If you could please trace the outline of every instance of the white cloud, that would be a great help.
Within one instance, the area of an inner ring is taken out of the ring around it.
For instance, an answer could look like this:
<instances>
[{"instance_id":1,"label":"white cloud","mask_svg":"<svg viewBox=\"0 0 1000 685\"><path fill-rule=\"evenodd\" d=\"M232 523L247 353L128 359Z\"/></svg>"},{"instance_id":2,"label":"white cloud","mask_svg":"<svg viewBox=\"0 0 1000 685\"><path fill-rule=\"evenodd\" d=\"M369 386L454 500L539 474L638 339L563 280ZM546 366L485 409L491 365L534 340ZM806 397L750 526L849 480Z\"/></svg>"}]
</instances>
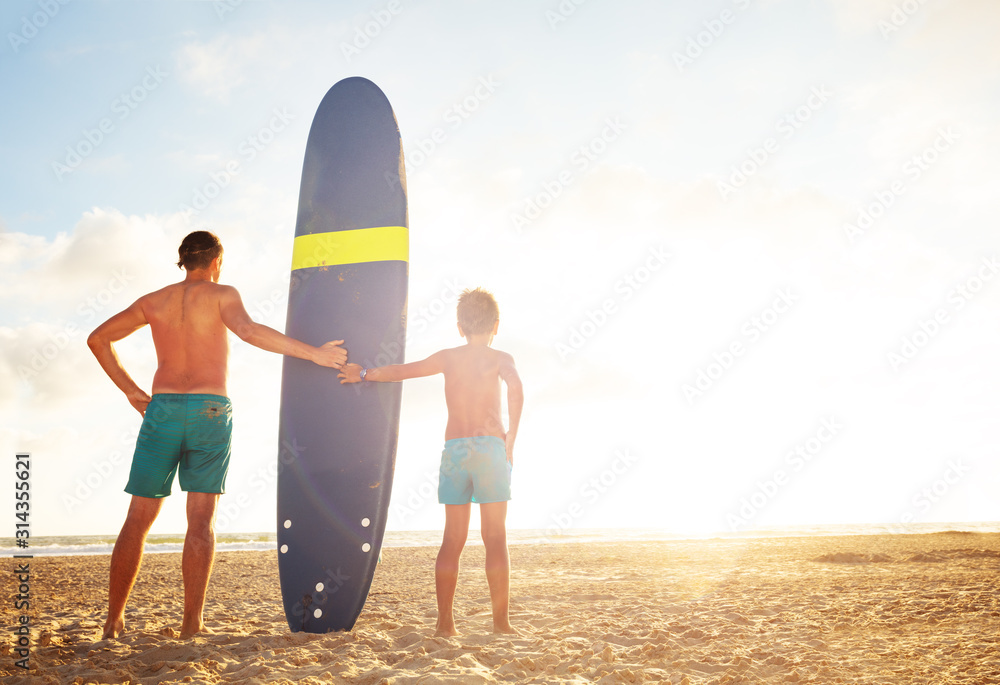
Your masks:
<instances>
[{"instance_id":1,"label":"white cloud","mask_svg":"<svg viewBox=\"0 0 1000 685\"><path fill-rule=\"evenodd\" d=\"M15 265L36 260L46 245L46 239L41 236L10 232L5 229L0 232L0 264L5 266Z\"/></svg>"},{"instance_id":2,"label":"white cloud","mask_svg":"<svg viewBox=\"0 0 1000 685\"><path fill-rule=\"evenodd\" d=\"M209 40L190 40L175 52L176 65L180 78L203 95L222 104L229 104L234 94L251 84L256 88L271 88L285 86L298 79L301 63L310 64L315 61L317 53L327 53L328 59L340 61L341 57L330 36L345 35L347 23L327 22L289 27L275 22L265 30L244 35L223 33Z\"/></svg>"},{"instance_id":3,"label":"white cloud","mask_svg":"<svg viewBox=\"0 0 1000 685\"><path fill-rule=\"evenodd\" d=\"M228 34L223 34L208 42L203 43L193 42L181 47L177 54L177 67L182 79L208 97L223 103L228 103L233 90L247 82L248 64L251 60L259 59L259 52L265 47L267 40L265 34L259 33L253 36L243 37L234 37Z\"/></svg>"},{"instance_id":4,"label":"white cloud","mask_svg":"<svg viewBox=\"0 0 1000 685\"><path fill-rule=\"evenodd\" d=\"M122 308L170 274L176 248L187 229L182 216L176 215L165 217L127 217L115 210L95 209L85 213L69 233L61 233L52 239L16 233L0 234L0 260L9 266L0 273L0 286L7 295L2 306L11 321L41 321L51 323L73 319L86 324L95 323L98 313L110 314Z\"/></svg>"},{"instance_id":5,"label":"white cloud","mask_svg":"<svg viewBox=\"0 0 1000 685\"><path fill-rule=\"evenodd\" d=\"M892 14L894 6L900 4L895 0L829 0L835 18L839 26L853 32L862 33L876 30L879 22L887 20Z\"/></svg>"},{"instance_id":6,"label":"white cloud","mask_svg":"<svg viewBox=\"0 0 1000 685\"><path fill-rule=\"evenodd\" d=\"M0 287L6 295L0 307L8 324L0 334L0 376L6 380L0 393L0 406L32 411L34 420L45 420L82 403L107 381L85 343L87 336L99 323L124 308L144 292L163 285L163 278L177 278L176 268L170 264L184 229L180 217L127 217L114 210L95 209L84 214L71 233L63 233L50 240L18 233L0 234L0 259L6 266L0 274ZM133 357L149 344L141 335L118 350L140 377L151 375L152 368Z\"/></svg>"}]
</instances>

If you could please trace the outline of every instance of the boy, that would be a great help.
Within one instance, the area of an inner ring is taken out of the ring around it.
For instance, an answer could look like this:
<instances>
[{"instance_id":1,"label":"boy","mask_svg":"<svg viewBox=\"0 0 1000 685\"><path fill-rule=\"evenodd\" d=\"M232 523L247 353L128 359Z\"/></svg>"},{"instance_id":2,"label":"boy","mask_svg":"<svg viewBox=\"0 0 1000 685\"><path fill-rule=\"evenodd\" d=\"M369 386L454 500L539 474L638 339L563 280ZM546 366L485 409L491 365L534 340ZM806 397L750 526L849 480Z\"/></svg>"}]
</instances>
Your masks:
<instances>
[{"instance_id":1,"label":"boy","mask_svg":"<svg viewBox=\"0 0 1000 685\"><path fill-rule=\"evenodd\" d=\"M467 538L472 502L480 503L482 536L486 554L486 574L490 590L494 632L516 634L509 622L509 580L510 570L505 524L514 446L523 404L522 385L511 355L490 348L499 324L498 305L491 294L478 288L463 291L457 303L458 330L466 340L465 346L442 350L421 361L375 368L363 368L356 364L346 364L338 376L342 383L399 381L443 373L448 417L440 472L439 501L445 505L446 517L445 530L435 569L438 614L435 636L457 636L453 613L453 602L457 584L460 556ZM500 404L500 381L507 383L510 429L503 431Z\"/></svg>"}]
</instances>

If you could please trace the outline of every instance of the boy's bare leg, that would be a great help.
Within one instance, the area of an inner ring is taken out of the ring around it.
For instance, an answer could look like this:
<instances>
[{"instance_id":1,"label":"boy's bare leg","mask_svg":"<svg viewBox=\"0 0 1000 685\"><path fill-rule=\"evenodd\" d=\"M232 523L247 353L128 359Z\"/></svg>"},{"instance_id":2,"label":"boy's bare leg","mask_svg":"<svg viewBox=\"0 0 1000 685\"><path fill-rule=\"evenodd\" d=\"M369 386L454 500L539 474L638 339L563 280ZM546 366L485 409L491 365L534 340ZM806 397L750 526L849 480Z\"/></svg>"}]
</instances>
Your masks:
<instances>
[{"instance_id":1,"label":"boy's bare leg","mask_svg":"<svg viewBox=\"0 0 1000 685\"><path fill-rule=\"evenodd\" d=\"M205 627L203 620L203 612L207 588L213 565L215 543L214 520L219 494L189 492L186 504L188 527L183 550L182 563L185 602L184 615L181 630L181 637L185 638L200 632L212 632Z\"/></svg>"},{"instance_id":2,"label":"boy's bare leg","mask_svg":"<svg viewBox=\"0 0 1000 685\"><path fill-rule=\"evenodd\" d=\"M485 547L485 568L491 597L494 633L519 634L509 623L509 590L510 568L505 522L507 509L507 502L480 504L482 535Z\"/></svg>"},{"instance_id":3,"label":"boy's bare leg","mask_svg":"<svg viewBox=\"0 0 1000 685\"><path fill-rule=\"evenodd\" d=\"M116 541L110 563L109 598L109 613L104 628L102 639L117 638L124 628L124 611L128 598L136 580L142 560L145 539L162 506L163 499L132 496L126 519Z\"/></svg>"},{"instance_id":4,"label":"boy's bare leg","mask_svg":"<svg viewBox=\"0 0 1000 685\"><path fill-rule=\"evenodd\" d=\"M445 505L446 519L443 541L436 561L435 574L438 617L435 635L448 637L457 635L453 613L453 603L457 585L460 557L467 538L471 511L471 504L463 505Z\"/></svg>"}]
</instances>

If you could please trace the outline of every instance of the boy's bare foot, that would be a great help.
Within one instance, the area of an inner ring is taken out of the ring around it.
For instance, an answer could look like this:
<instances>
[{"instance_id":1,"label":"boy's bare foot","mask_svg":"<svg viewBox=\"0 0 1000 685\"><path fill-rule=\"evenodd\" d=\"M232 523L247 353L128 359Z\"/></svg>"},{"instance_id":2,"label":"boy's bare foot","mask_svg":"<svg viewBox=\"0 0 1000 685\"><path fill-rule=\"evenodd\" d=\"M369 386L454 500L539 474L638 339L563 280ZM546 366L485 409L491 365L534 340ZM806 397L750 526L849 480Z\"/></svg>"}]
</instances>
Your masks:
<instances>
[{"instance_id":1,"label":"boy's bare foot","mask_svg":"<svg viewBox=\"0 0 1000 685\"><path fill-rule=\"evenodd\" d=\"M196 634L202 633L209 634L214 634L214 632L202 623L198 626L191 628L183 625L180 634L181 639L185 639L191 637Z\"/></svg>"},{"instance_id":2,"label":"boy's bare foot","mask_svg":"<svg viewBox=\"0 0 1000 685\"><path fill-rule=\"evenodd\" d=\"M434 637L454 637L459 635L453 621L449 622L443 622L439 620L437 624L435 634L434 632Z\"/></svg>"},{"instance_id":3,"label":"boy's bare foot","mask_svg":"<svg viewBox=\"0 0 1000 685\"><path fill-rule=\"evenodd\" d=\"M107 639L115 639L123 632L124 626L124 622L123 618L119 618L116 620L112 620L110 616L105 625L102 637L102 640Z\"/></svg>"}]
</instances>

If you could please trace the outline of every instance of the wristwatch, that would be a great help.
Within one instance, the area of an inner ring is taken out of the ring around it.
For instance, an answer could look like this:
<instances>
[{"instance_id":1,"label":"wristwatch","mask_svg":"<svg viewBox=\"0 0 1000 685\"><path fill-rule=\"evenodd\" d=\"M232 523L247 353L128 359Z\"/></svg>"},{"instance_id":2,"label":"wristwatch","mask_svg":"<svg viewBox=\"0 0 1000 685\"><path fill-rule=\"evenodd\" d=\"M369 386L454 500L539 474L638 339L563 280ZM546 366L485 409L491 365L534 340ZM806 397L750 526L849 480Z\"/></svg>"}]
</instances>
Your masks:
<instances>
[{"instance_id":1,"label":"wristwatch","mask_svg":"<svg viewBox=\"0 0 1000 685\"><path fill-rule=\"evenodd\" d=\"M368 370L367 368L362 368L362 369L360 373L360 379L361 381L365 381Z\"/></svg>"}]
</instances>

